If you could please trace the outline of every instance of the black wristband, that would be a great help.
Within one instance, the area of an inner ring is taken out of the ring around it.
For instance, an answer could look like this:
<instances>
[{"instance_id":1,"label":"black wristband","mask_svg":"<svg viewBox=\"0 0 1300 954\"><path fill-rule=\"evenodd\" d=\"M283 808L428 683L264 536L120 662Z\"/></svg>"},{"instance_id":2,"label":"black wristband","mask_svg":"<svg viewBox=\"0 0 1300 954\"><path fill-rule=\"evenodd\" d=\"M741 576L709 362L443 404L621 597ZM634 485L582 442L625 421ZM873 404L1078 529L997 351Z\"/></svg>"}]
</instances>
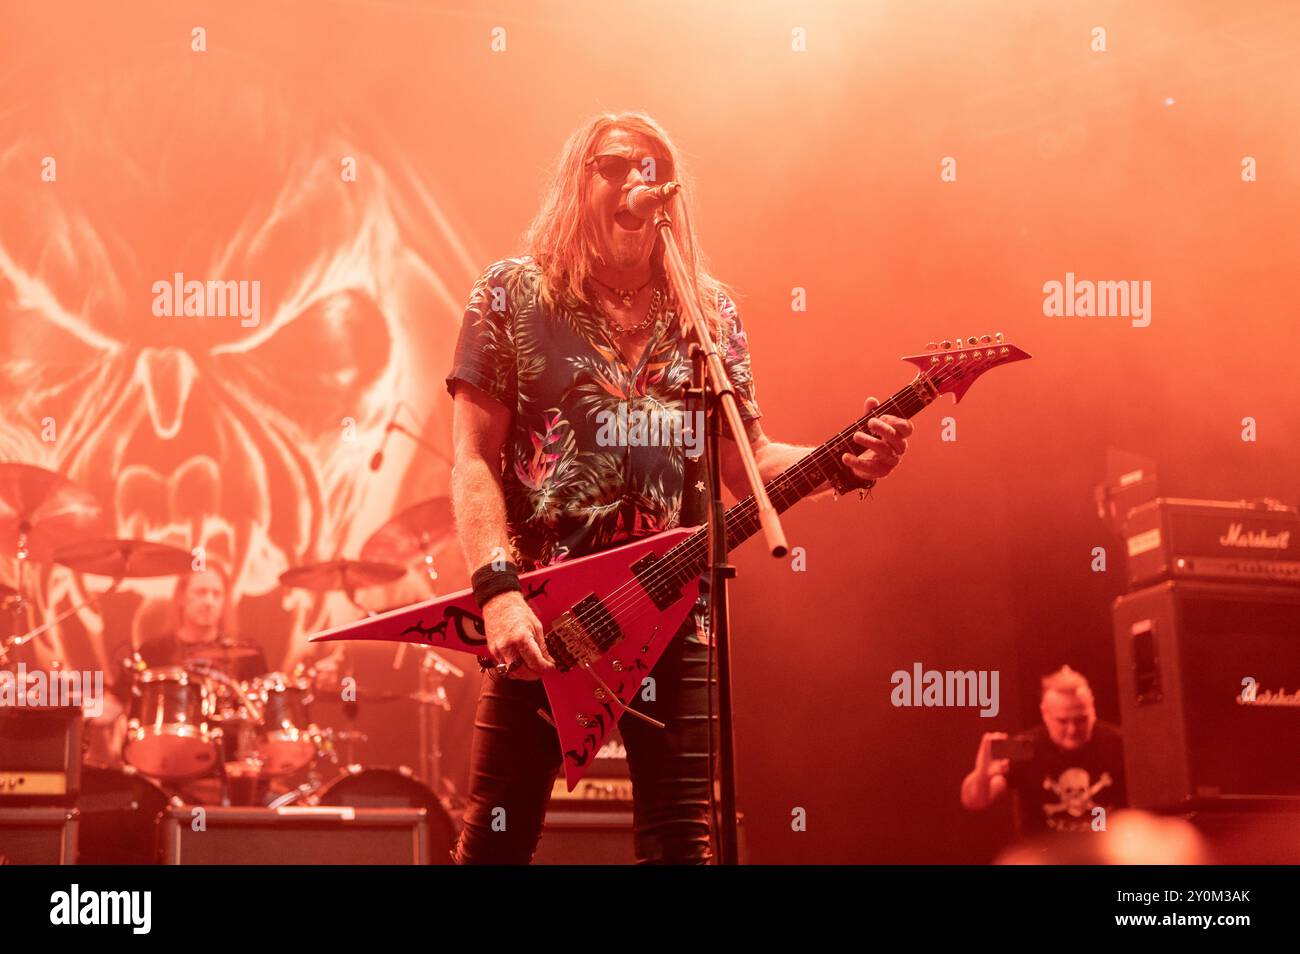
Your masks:
<instances>
[{"instance_id":1,"label":"black wristband","mask_svg":"<svg viewBox=\"0 0 1300 954\"><path fill-rule=\"evenodd\" d=\"M475 600L481 610L489 600L502 593L514 591L521 592L522 586L518 577L519 567L507 561L503 566L499 563L489 563L472 573L471 584Z\"/></svg>"}]
</instances>

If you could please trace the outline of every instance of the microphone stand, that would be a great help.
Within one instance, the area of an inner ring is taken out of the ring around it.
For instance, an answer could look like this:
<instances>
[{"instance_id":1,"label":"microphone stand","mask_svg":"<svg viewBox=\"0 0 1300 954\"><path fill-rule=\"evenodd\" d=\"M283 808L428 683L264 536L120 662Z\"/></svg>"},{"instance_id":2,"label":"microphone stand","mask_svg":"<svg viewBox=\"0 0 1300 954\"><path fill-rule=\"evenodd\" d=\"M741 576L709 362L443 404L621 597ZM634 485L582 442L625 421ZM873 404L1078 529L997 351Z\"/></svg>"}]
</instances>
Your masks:
<instances>
[{"instance_id":1,"label":"microphone stand","mask_svg":"<svg viewBox=\"0 0 1300 954\"><path fill-rule=\"evenodd\" d=\"M721 819L716 823L720 865L738 864L737 826L731 684L728 581L735 576L735 567L729 564L720 468L720 424L714 411L724 414L757 504L757 516L772 556L783 557L788 549L779 517L767 494L742 422L730 381L696 297L694 276L687 273L666 207L661 204L652 221L663 243L663 265L696 342L692 346L697 373L696 387L703 391L707 406L705 417L710 501L708 510L710 637L715 643L718 667L719 796Z\"/></svg>"}]
</instances>

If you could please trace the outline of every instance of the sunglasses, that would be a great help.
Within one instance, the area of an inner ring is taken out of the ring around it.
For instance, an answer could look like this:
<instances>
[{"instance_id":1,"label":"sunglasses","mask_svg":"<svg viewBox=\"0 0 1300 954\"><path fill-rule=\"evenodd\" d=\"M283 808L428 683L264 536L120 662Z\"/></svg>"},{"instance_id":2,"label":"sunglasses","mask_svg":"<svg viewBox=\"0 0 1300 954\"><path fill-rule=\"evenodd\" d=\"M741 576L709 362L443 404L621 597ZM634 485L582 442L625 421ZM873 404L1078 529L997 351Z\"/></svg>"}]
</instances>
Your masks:
<instances>
[{"instance_id":1,"label":"sunglasses","mask_svg":"<svg viewBox=\"0 0 1300 954\"><path fill-rule=\"evenodd\" d=\"M621 155L606 154L593 157L587 162L605 179L612 182L621 182L625 180L630 170L636 168L647 181L671 180L672 176L672 164L670 159L653 157L632 157Z\"/></svg>"}]
</instances>

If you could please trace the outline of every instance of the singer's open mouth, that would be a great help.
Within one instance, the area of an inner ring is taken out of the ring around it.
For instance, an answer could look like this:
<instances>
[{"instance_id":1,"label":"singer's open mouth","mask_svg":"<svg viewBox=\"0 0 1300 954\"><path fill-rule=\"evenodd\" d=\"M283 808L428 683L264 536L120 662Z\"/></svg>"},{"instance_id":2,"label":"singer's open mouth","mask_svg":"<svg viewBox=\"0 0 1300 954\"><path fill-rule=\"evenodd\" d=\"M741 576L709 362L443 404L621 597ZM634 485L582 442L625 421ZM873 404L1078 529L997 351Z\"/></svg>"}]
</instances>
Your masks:
<instances>
[{"instance_id":1,"label":"singer's open mouth","mask_svg":"<svg viewBox=\"0 0 1300 954\"><path fill-rule=\"evenodd\" d=\"M615 223L622 228L629 231L638 231L644 227L645 221L626 210L619 210L614 217Z\"/></svg>"}]
</instances>

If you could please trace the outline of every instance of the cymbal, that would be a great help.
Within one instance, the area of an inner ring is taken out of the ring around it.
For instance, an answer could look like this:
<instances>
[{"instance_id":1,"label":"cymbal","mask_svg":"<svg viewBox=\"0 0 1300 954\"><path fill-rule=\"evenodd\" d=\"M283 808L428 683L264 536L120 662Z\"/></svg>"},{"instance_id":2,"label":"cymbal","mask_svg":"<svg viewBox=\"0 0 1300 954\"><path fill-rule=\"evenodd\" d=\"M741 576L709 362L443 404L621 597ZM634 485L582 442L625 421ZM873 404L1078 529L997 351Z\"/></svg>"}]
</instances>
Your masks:
<instances>
[{"instance_id":1,"label":"cymbal","mask_svg":"<svg viewBox=\"0 0 1300 954\"><path fill-rule=\"evenodd\" d=\"M25 533L28 558L37 562L51 562L55 551L61 546L100 536L105 532L103 510L93 495L66 477L37 465L9 462L0 464L0 554L11 557L17 555L20 537Z\"/></svg>"},{"instance_id":2,"label":"cymbal","mask_svg":"<svg viewBox=\"0 0 1300 954\"><path fill-rule=\"evenodd\" d=\"M361 550L361 559L403 566L409 566L431 556L456 539L451 504L447 497L433 497L405 509L391 519L370 536Z\"/></svg>"},{"instance_id":3,"label":"cymbal","mask_svg":"<svg viewBox=\"0 0 1300 954\"><path fill-rule=\"evenodd\" d=\"M279 582L285 586L320 591L341 590L348 591L388 583L398 579L406 573L403 567L381 562L334 560L289 569L280 575Z\"/></svg>"},{"instance_id":4,"label":"cymbal","mask_svg":"<svg viewBox=\"0 0 1300 954\"><path fill-rule=\"evenodd\" d=\"M170 545L131 539L104 539L83 542L59 548L53 555L54 561L79 572L101 575L116 578L140 578L172 576L190 572L192 557L190 552Z\"/></svg>"}]
</instances>

